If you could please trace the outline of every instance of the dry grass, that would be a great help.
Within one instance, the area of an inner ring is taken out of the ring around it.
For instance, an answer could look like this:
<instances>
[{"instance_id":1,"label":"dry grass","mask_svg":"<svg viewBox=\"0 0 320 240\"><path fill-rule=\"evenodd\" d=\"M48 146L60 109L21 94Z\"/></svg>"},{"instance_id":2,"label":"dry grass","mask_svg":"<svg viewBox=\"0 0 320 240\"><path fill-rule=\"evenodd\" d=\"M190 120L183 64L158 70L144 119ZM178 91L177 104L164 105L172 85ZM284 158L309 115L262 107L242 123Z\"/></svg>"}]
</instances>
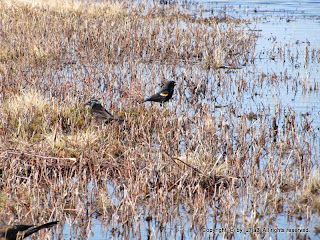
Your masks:
<instances>
[{"instance_id":1,"label":"dry grass","mask_svg":"<svg viewBox=\"0 0 320 240\"><path fill-rule=\"evenodd\" d=\"M254 115L245 113L235 100L231 105L215 107L217 98L239 98L247 86L246 79L235 73L233 79L228 71L220 71L219 67L238 68L253 60L256 34L245 31L237 25L240 21L227 18L207 18L194 16L177 4L163 7L157 4L130 6L128 2L106 2L85 4L73 1L0 1L0 45L4 46L0 51L0 170L0 220L7 222L41 223L53 219L71 223L74 230L84 234L92 219L99 216L102 222L112 227L114 236L137 237L140 233L139 227L152 224L157 231L149 233L151 237L171 237L179 231L169 229L177 227L176 219L185 219L195 236L202 236L202 228L209 218L218 218L222 226L233 227L240 221L246 227L262 226L273 214L302 212L308 207L318 209L318 201L303 201L296 195L314 193L317 180L309 180L314 163L312 148L314 139L312 128L297 120L294 112L265 110ZM113 114L127 120L123 125L115 123L104 125L96 124L83 104L92 97L98 98ZM155 104L138 104L137 100L159 89L158 83L172 79L178 82L174 98L162 108ZM61 227L57 234L63 238ZM280 125L277 129L274 120Z\"/></svg>"}]
</instances>

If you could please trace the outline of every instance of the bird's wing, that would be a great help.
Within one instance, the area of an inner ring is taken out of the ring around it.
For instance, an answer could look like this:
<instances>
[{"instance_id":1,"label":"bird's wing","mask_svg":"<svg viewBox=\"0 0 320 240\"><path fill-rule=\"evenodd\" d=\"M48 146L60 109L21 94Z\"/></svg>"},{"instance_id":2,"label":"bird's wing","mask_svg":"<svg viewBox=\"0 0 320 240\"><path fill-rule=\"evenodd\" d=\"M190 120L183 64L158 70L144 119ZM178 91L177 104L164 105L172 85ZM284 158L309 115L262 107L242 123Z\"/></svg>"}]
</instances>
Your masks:
<instances>
[{"instance_id":1,"label":"bird's wing","mask_svg":"<svg viewBox=\"0 0 320 240\"><path fill-rule=\"evenodd\" d=\"M59 222L57 221L52 221L54 222L50 222L36 227L31 228L27 230L23 233L23 237L25 238L38 231L44 228L48 228L53 226L57 224Z\"/></svg>"},{"instance_id":2,"label":"bird's wing","mask_svg":"<svg viewBox=\"0 0 320 240\"><path fill-rule=\"evenodd\" d=\"M112 118L113 118L113 116L110 112L105 109L104 109L107 114Z\"/></svg>"},{"instance_id":3,"label":"bird's wing","mask_svg":"<svg viewBox=\"0 0 320 240\"><path fill-rule=\"evenodd\" d=\"M95 117L106 118L113 118L113 115L104 108L105 107L99 106L94 106L91 111L92 113Z\"/></svg>"}]
</instances>

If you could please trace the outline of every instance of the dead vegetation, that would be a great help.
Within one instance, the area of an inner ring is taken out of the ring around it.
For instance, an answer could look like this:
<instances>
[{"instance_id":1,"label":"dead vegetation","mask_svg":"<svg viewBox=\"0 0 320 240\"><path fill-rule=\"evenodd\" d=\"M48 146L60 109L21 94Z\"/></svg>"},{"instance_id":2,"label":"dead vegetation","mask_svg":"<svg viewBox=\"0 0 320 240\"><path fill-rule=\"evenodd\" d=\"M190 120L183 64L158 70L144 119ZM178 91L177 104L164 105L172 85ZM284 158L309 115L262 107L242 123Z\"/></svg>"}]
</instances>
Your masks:
<instances>
[{"instance_id":1,"label":"dead vegetation","mask_svg":"<svg viewBox=\"0 0 320 240\"><path fill-rule=\"evenodd\" d=\"M168 238L180 236L202 236L204 226L209 227L208 222L218 220L222 227L233 227L241 222L245 228L267 225L273 215L286 213L292 216L298 213L303 217L318 211L317 187L318 175L312 174L318 163L314 153L315 134L306 115L303 122L298 120L294 112L280 107L272 113L269 108L246 114L241 102L243 92L251 86L247 79L231 69L240 68L252 60L257 35L242 29L238 19L194 16L179 5L139 4L131 7L131 2L106 2L85 4L73 1L0 1L0 8L0 57L0 174L0 220L9 223L40 223L58 219L61 226L55 234L62 239L63 223L69 223L71 236L89 236L90 222L97 218L106 226L110 236L138 238L142 233L152 238ZM83 104L93 96L101 100L112 113L127 120L124 124L97 125ZM155 104L138 104L137 100L159 89L159 82L174 80L178 83L173 99L162 108ZM277 81L277 76L264 76L258 81ZM182 219L189 229L179 229L177 219ZM228 105L218 106L225 98L231 101ZM139 232L142 225L147 233Z\"/></svg>"}]
</instances>

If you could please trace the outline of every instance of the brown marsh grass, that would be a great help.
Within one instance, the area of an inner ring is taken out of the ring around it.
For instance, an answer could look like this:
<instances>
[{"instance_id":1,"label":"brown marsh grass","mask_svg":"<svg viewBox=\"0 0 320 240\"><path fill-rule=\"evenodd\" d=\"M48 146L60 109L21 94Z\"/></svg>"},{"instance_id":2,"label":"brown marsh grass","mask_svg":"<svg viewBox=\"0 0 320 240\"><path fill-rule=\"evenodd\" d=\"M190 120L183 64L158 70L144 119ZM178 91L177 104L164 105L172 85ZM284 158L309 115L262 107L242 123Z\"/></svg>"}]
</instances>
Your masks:
<instances>
[{"instance_id":1,"label":"brown marsh grass","mask_svg":"<svg viewBox=\"0 0 320 240\"><path fill-rule=\"evenodd\" d=\"M164 238L182 236L190 233L201 238L203 228L210 217L226 228L237 226L240 220L243 228L262 227L272 223L273 215L288 213L289 217L298 214L307 219L312 212L319 212L319 200L317 196L319 173L312 170L318 163L313 153L314 143L314 131L307 116L300 122L293 111L285 111L280 105L274 113L267 109L257 113L245 113L240 102L235 101L227 106L219 106L216 99L240 98L243 92L250 87L246 79L235 73L233 78L228 77L231 70L241 68L254 59L256 33L245 31L239 24L243 21L225 16L207 18L193 15L179 4L165 6L154 3L133 5L130 1L90 3L63 1L0 1L0 78L1 98L0 113L0 218L1 222L38 224L51 220L60 220L55 236L61 239L64 222L70 225L70 236L89 236L91 223L96 218L109 227L110 236L138 238L142 234L140 228L146 226L148 238ZM104 125L97 124L82 104L92 97L98 98L113 114L127 120L123 125L115 123ZM137 101L159 89L159 83L172 79L178 82L174 98L162 108L155 104L138 104ZM188 223L188 230L179 229L179 218ZM274 76L261 76L260 81L274 80ZM232 237L233 233L225 233L224 237Z\"/></svg>"}]
</instances>

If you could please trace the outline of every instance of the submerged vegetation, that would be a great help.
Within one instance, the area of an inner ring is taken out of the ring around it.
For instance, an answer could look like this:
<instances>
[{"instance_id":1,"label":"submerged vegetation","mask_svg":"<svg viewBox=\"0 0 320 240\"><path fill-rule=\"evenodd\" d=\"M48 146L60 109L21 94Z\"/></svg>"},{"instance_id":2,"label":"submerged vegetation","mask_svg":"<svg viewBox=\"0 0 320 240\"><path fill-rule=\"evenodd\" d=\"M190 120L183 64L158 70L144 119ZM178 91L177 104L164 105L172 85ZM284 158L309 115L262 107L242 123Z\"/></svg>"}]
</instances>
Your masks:
<instances>
[{"instance_id":1,"label":"submerged vegetation","mask_svg":"<svg viewBox=\"0 0 320 240\"><path fill-rule=\"evenodd\" d=\"M134 3L130 1L109 2L45 1L0 1L0 138L0 220L9 224L38 224L55 220L60 222L54 234L63 240L63 224L69 224L70 237L91 235L90 226L95 218L107 227L107 236L138 238L143 235L153 238L162 238L190 236L207 236L203 229L219 227L232 228L239 224L244 228L274 226L271 221L280 214L307 220L313 213L319 213L320 200L318 192L320 181L316 132L308 115L299 116L292 110L278 104L273 108L262 106L254 110L245 108L244 94L248 92L253 96L262 95L264 85L290 84L285 77L275 74L257 73L256 79L247 79L249 75L241 70L254 62L257 33L248 31L240 24L245 21L229 17L224 12L219 16L205 16L194 14L184 4ZM126 120L122 123L98 124L83 104L93 97L99 99L112 114ZM173 79L177 83L173 98L162 107L155 103L139 103L145 96L149 96L161 88L159 84ZM313 51L313 60L317 62L318 51ZM226 238L232 237L234 233L222 233ZM182 227L177 219L184 219ZM252 233L253 237L262 234Z\"/></svg>"}]
</instances>

